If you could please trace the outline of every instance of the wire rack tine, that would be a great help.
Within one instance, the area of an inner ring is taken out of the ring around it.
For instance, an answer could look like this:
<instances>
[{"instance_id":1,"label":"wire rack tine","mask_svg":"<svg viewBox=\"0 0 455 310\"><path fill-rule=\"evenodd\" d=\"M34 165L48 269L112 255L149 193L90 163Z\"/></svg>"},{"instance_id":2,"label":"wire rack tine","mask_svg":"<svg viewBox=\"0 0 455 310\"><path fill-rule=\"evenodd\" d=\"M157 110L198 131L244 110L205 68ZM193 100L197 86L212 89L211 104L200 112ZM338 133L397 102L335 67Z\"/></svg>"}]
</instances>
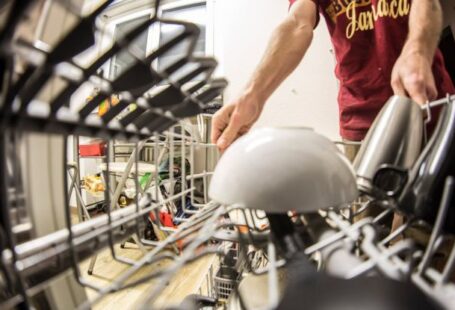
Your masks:
<instances>
[{"instance_id":1,"label":"wire rack tine","mask_svg":"<svg viewBox=\"0 0 455 310\"><path fill-rule=\"evenodd\" d=\"M384 246L386 245L401 235L412 225L413 221L407 221L402 225L397 228L382 240L381 240L379 244L382 246Z\"/></svg>"},{"instance_id":2,"label":"wire rack tine","mask_svg":"<svg viewBox=\"0 0 455 310\"><path fill-rule=\"evenodd\" d=\"M340 240L348 236L349 237L355 240L358 240L359 232L359 228L368 224L372 222L372 218L364 218L353 224L349 227L344 226L340 227L340 231L334 234L328 238L321 241L305 249L305 254L310 255L322 249L327 246ZM330 219L334 219L338 222L343 221L337 217L335 213L335 216L330 217Z\"/></svg>"},{"instance_id":3,"label":"wire rack tine","mask_svg":"<svg viewBox=\"0 0 455 310\"><path fill-rule=\"evenodd\" d=\"M75 277L77 282L84 287L88 287L96 291L100 291L101 289L100 287L88 281L82 277L79 267L78 262L79 264L77 252L75 249L70 209L68 193L66 189L68 188L68 182L67 178L63 178L64 180L64 196L65 218L68 234L67 241L71 258L71 266ZM66 166L68 161L67 156L68 138L66 135L64 138L64 144L63 153L64 155L63 166L64 164L63 171L66 171Z\"/></svg>"},{"instance_id":4,"label":"wire rack tine","mask_svg":"<svg viewBox=\"0 0 455 310\"><path fill-rule=\"evenodd\" d=\"M166 286L166 282L170 280L175 274L187 261L191 260L194 256L194 252L197 248L210 239L211 235L213 234L215 225L213 225L220 215L225 211L224 208L220 207L214 212L212 217L206 221L194 241L187 248L178 259L174 266L171 267L168 272L161 277L161 280L156 287L155 286L150 294L145 300L144 304L150 304L159 294Z\"/></svg>"},{"instance_id":5,"label":"wire rack tine","mask_svg":"<svg viewBox=\"0 0 455 310\"><path fill-rule=\"evenodd\" d=\"M181 189L182 191L186 190L186 151L185 146L186 142L186 138L184 122L182 121L180 122L180 126L182 129L181 133L183 137L181 139L181 163L180 167L181 173ZM186 204L186 196L182 195L181 200L181 207L183 211L184 214L188 214L187 213Z\"/></svg>"},{"instance_id":6,"label":"wire rack tine","mask_svg":"<svg viewBox=\"0 0 455 310\"><path fill-rule=\"evenodd\" d=\"M31 302L27 293L27 285L25 279L19 271L17 264L17 257L15 249L17 242L12 230L13 224L11 220L12 209L13 207L11 201L17 198L17 190L23 185L19 184L20 176L17 176L17 170L13 168L11 176L6 170L2 177L6 191L5 192L5 207L3 211L6 217L4 217L5 232L10 248L11 249L4 254L11 255L13 260L12 271L18 275L16 281L13 285L12 289L16 289L22 296L22 300L18 302L23 302L25 307L30 307ZM16 155L13 150L17 147L19 134L15 132L6 131L4 140L3 141L2 153L5 157L4 165L11 161L12 166L19 169L20 163L15 156ZM16 188L16 192L11 193L9 190L12 182Z\"/></svg>"},{"instance_id":7,"label":"wire rack tine","mask_svg":"<svg viewBox=\"0 0 455 310\"><path fill-rule=\"evenodd\" d=\"M135 156L135 178L134 176L135 192L134 199L136 206L136 213L139 214L139 193L144 194L143 190L138 190L142 187L139 183L139 155L138 144L139 143L135 142L134 152ZM139 230L140 225L141 227L141 223L139 217L136 217L136 222L135 229L137 237L135 241L140 243L143 244L141 236L141 232ZM138 244L138 247L140 247L140 244ZM144 141L145 145L146 141Z\"/></svg>"},{"instance_id":8,"label":"wire rack tine","mask_svg":"<svg viewBox=\"0 0 455 310\"><path fill-rule=\"evenodd\" d=\"M403 278L406 273L405 269L401 270L401 273L397 275L395 269L389 267L394 265L394 263L390 261L390 258L404 252L411 250L414 243L409 240L402 240L391 246L393 247L388 248L381 252L377 251L378 253L372 254L371 249L368 254L370 258L362 264L356 267L350 271L346 277L346 279L351 279L357 277L366 273L370 271L374 268L378 267L378 264L382 264L380 270L385 270L390 271L391 274L388 275L394 278ZM374 247L373 243L370 238L363 242L369 242L368 247L372 248ZM383 264L387 261L387 265Z\"/></svg>"},{"instance_id":9,"label":"wire rack tine","mask_svg":"<svg viewBox=\"0 0 455 310\"><path fill-rule=\"evenodd\" d=\"M159 165L163 156L157 155L160 136L155 135L155 197L152 205L139 200L139 195L147 196L139 183L139 152L141 142L135 144L135 153L132 159L135 166L135 205L126 210L117 210L118 190L112 191L112 185L109 180L111 172L110 161L110 141L108 139L105 186L105 199L107 203L107 213L105 217L77 225L73 229L69 207L70 192L65 191L65 219L67 228L50 236L49 240L58 240L58 234L68 234L63 243L49 244L43 243L42 253L33 252L23 253L22 261L17 261L14 251L13 265L23 263L23 271L29 272L33 261L42 263L49 259L49 264L69 251L71 258L71 267L79 283L95 290L101 289L82 278L79 268L79 258L85 257L88 253L78 253L84 243L91 241L90 246L99 251L99 235L107 236L107 244L103 243L103 247L109 247L112 257L116 260L135 267L148 262L143 260L134 262L117 256L114 244L127 235L122 236L122 231L132 232L139 236L142 218L151 212L155 212L155 221L159 228L166 230L161 224L157 212L159 207L180 200L185 215L192 215L187 224L183 223L185 233L179 229L168 229L170 236L162 242L156 243L155 254L186 237L186 248L190 249L203 239L211 238L208 233L200 240L192 240L191 233L200 231L213 215L217 207L208 203L207 191L210 174L206 161L201 175L194 174L194 147L207 147L200 141L195 142L192 135L187 136L182 125L180 153L181 165L181 177L175 176L177 145L175 141L175 127L162 150L169 149L169 168L170 190L169 195L162 199L159 191L162 184L159 174ZM142 32L157 20L159 1L155 1L155 15L151 20L135 28L100 56L87 68L82 68L72 61L64 58L68 53L79 54L76 50L59 51L66 45L62 43L75 33L68 33L51 51L48 58L56 62L66 62L81 73L80 77L65 74L61 76L67 83L67 87L53 99L50 111L46 112L44 126L41 120L37 120L38 114L29 113L28 106L32 112L40 105L33 100L50 79L60 76L59 70L54 70L54 62L45 62L36 70L31 70L20 78L16 87L22 102L19 111L15 111L21 122L27 125L26 130L43 130L65 135L65 149L67 145L66 135L70 133L82 133L89 136L104 136L112 139L120 134L129 139L148 136L152 132L148 130L139 131L133 127L123 128L118 126L117 116L131 100L141 101L145 97L127 91L121 95L127 98L116 108L112 108L108 115L103 118L89 114L98 106L96 100L85 106L78 114L71 114L69 110L62 114L62 105L80 85L88 79L97 79L101 81L101 95L96 99L101 100L116 90L115 80L111 82L95 73L99 66L120 50L124 50L133 56L135 65L148 65L153 58L144 58L128 48L129 44ZM186 34L177 37L155 51L153 57L157 57L188 37L190 45L185 59L171 65L163 71L150 72L169 82L200 108L206 103L207 96L200 96L190 93L171 81L171 75L185 63L192 59L196 61L192 54L197 41L198 30L193 24L160 19L161 23L178 24L185 27ZM202 179L204 195L204 204L199 204L200 212L186 209L187 195L194 192L195 178ZM104 2L87 16L80 17L76 29L84 22L93 23L98 30L98 25L94 24L95 19L113 0ZM186 160L186 150L187 142L193 152L191 167L191 175L187 175ZM65 175L77 179L79 171L67 170L67 159L65 155L64 166ZM179 119L174 114L156 110L156 114L170 119L174 121ZM204 82L208 82L217 62L208 65ZM31 82L26 85L19 83L23 77ZM175 186L177 182L181 182L181 190L176 191ZM15 188L20 190L21 179L15 183ZM191 176L191 186L187 187L187 176ZM115 289L121 289L124 284L120 281ZM189 88L195 92L203 85L199 83L197 88ZM38 290L40 286L33 286L29 291ZM20 178L20 169L15 168L17 174ZM80 227L90 228L84 232ZM65 176L66 187L69 180ZM148 254L148 258L153 258L153 254ZM25 299L28 291L23 292ZM13 244L12 251L17 248ZM124 174L130 174L130 169ZM22 273L18 271L20 278ZM153 108L148 109L155 112Z\"/></svg>"},{"instance_id":10,"label":"wire rack tine","mask_svg":"<svg viewBox=\"0 0 455 310\"><path fill-rule=\"evenodd\" d=\"M455 270L455 246L454 244L451 251L447 262L442 273L441 282L443 284L448 283L448 282L450 278L453 274Z\"/></svg>"},{"instance_id":11,"label":"wire rack tine","mask_svg":"<svg viewBox=\"0 0 455 310\"><path fill-rule=\"evenodd\" d=\"M454 184L454 177L450 176L446 180L444 186L442 197L440 205L434 226L427 246L422 260L418 267L418 271L421 275L425 273L425 271L428 266L436 248L435 245L437 240L441 233L444 224L446 219L446 215L452 199Z\"/></svg>"},{"instance_id":12,"label":"wire rack tine","mask_svg":"<svg viewBox=\"0 0 455 310\"><path fill-rule=\"evenodd\" d=\"M174 135L170 135L170 141L169 162L169 180L170 186L169 193L172 197L173 196L175 192L175 181L174 176L175 156L175 150ZM175 126L174 126L170 128L171 133L175 132Z\"/></svg>"},{"instance_id":13,"label":"wire rack tine","mask_svg":"<svg viewBox=\"0 0 455 310\"><path fill-rule=\"evenodd\" d=\"M116 252L114 242L112 220L112 215L111 217L112 212L115 208L117 203L116 195L117 189L112 199L111 195L110 186L110 181L109 181L111 173L110 166L110 161L111 157L110 150L110 140L108 140L106 150L106 159L107 157L106 166L107 180L105 188L105 200L107 207L108 227L107 233L108 237L108 243L111 255L113 259L121 263L128 265L133 265L135 261L118 256ZM130 169L126 169L129 171L124 171L124 175L128 176ZM133 157L130 161L133 161Z\"/></svg>"},{"instance_id":14,"label":"wire rack tine","mask_svg":"<svg viewBox=\"0 0 455 310\"><path fill-rule=\"evenodd\" d=\"M84 309L90 308L90 306L99 302L104 296L110 293L117 291L122 288L122 285L135 274L151 259L156 255L166 248L170 244L174 242L179 239L175 238L175 237L189 226L187 223L184 223L166 239L136 262L130 268L125 271L118 277L108 286L103 288L95 298L80 306ZM217 209L216 204L207 210L210 211L214 208ZM196 219L198 215L195 215L195 219Z\"/></svg>"},{"instance_id":15,"label":"wire rack tine","mask_svg":"<svg viewBox=\"0 0 455 310\"><path fill-rule=\"evenodd\" d=\"M164 276L168 273L173 273L174 275L177 271L176 272L172 266L171 267L163 270L159 270L138 279L123 286L122 285L122 289L126 289L130 288L146 283L151 280L156 278ZM194 253L194 256L185 261L185 264L193 262L205 256L215 254L221 255L225 253L217 247L212 247L204 250L199 253ZM167 259L171 259L174 261L178 260L179 256L173 255L169 255L153 262L156 263L161 260Z\"/></svg>"}]
</instances>

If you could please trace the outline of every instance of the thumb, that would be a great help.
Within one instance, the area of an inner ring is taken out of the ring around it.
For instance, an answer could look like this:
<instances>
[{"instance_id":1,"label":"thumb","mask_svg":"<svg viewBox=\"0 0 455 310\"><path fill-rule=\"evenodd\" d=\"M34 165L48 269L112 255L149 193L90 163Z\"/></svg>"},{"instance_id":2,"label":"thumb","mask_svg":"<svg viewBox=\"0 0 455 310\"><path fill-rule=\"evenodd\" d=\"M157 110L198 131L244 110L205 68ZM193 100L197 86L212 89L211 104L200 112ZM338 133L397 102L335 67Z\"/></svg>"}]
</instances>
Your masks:
<instances>
[{"instance_id":1,"label":"thumb","mask_svg":"<svg viewBox=\"0 0 455 310\"><path fill-rule=\"evenodd\" d=\"M428 85L426 90L428 99L429 100L431 101L436 99L438 95L438 92L435 83L434 79L431 79Z\"/></svg>"},{"instance_id":2,"label":"thumb","mask_svg":"<svg viewBox=\"0 0 455 310\"><path fill-rule=\"evenodd\" d=\"M221 136L218 140L217 145L221 150L223 150L230 146L235 139L237 138L239 131L241 127L241 123L238 117L237 118L234 113L231 119L228 126L227 127L223 132Z\"/></svg>"},{"instance_id":3,"label":"thumb","mask_svg":"<svg viewBox=\"0 0 455 310\"><path fill-rule=\"evenodd\" d=\"M408 89L408 91L410 98L420 105L424 105L427 101L428 99L427 95L426 90L419 87L411 86Z\"/></svg>"}]
</instances>

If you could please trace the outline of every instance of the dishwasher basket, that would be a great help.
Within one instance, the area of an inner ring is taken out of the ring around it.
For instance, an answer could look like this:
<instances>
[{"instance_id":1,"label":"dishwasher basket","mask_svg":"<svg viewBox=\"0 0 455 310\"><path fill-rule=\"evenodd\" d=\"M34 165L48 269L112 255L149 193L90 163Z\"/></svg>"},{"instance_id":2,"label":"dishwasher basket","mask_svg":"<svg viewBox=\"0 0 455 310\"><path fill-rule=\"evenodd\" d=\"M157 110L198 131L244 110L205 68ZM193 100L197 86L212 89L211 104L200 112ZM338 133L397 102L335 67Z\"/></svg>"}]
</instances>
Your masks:
<instances>
[{"instance_id":1,"label":"dishwasher basket","mask_svg":"<svg viewBox=\"0 0 455 310\"><path fill-rule=\"evenodd\" d=\"M1 70L0 107L0 309L21 308L88 309L101 306L110 296L141 287L144 294L137 304L127 306L143 309L158 308L190 308L186 302L198 308L223 306L231 308L234 298L248 304L248 296L242 293L241 284L245 277L266 275L267 296L261 299L263 308L277 308L281 296L277 274L288 262L278 253L263 214L239 205L222 205L208 198L208 188L218 156L216 146L209 142L209 124L211 116L203 113L221 94L228 82L212 76L217 64L213 57L194 57L194 50L200 30L195 24L161 18L159 0L150 3L151 16L125 33L119 41L107 38L110 43L94 53L90 49L103 35L103 15L118 1L107 0L84 11L72 1L7 1L0 4L3 23L0 27L0 66ZM341 213L330 210L309 216L292 214L294 222L308 224L321 221L330 226L330 233L317 241L309 238L303 254L318 262L319 270L349 279L372 273L379 273L396 280L411 282L438 304L446 308L453 308L455 285L451 277L455 267L455 246L448 246L448 259L439 269L433 265L435 254L450 237L441 232L442 220L450 202L449 198L441 205L427 245L419 245L416 237L398 238L418 223L407 221L391 234L379 233L383 220L394 212L390 207L374 218L365 218L353 223L349 205ZM69 186L67 167L76 167L74 182L80 181L80 164L76 159L78 137L102 138L106 143L103 166L105 214L93 215L83 208L82 195L75 194L77 208L73 208L68 188L79 190L79 184ZM50 7L64 11L71 19L60 37L49 44L33 41L24 24L36 15L46 17ZM142 33L161 24L172 25L182 30L147 55L140 55L133 48L134 42ZM107 62L120 53L128 53L133 60L131 65L112 80L101 73ZM98 274L97 255L119 266L117 273L105 281ZM164 68L155 67L160 56L179 48L182 44L188 47L183 55ZM169 303L172 290L177 291L179 281L172 280L184 272L192 288L186 293ZM85 87L97 88L96 96L75 106L68 103ZM113 94L119 94L119 102L102 115L96 113L97 107ZM358 201L357 213L368 209L376 201L367 199ZM93 57L87 66L80 65L77 58L82 54ZM235 264L225 262L231 248L237 250ZM121 162L117 151L119 147L131 150ZM144 229L152 226L154 237L145 238ZM349 264L334 255L339 249L349 260ZM120 196L132 198L126 203L118 204ZM194 264L202 266L198 274L192 273ZM148 176L139 180L145 165ZM165 213L171 216L162 221L159 216ZM133 244L135 249L129 251L126 242ZM454 98L447 97L448 104L455 104ZM123 192L130 185L128 196Z\"/></svg>"},{"instance_id":2,"label":"dishwasher basket","mask_svg":"<svg viewBox=\"0 0 455 310\"><path fill-rule=\"evenodd\" d=\"M225 266L220 266L220 267L214 278L214 283L216 294L215 296L219 299L220 302L226 302L233 291L236 287L238 283L239 274L237 270L231 267Z\"/></svg>"}]
</instances>

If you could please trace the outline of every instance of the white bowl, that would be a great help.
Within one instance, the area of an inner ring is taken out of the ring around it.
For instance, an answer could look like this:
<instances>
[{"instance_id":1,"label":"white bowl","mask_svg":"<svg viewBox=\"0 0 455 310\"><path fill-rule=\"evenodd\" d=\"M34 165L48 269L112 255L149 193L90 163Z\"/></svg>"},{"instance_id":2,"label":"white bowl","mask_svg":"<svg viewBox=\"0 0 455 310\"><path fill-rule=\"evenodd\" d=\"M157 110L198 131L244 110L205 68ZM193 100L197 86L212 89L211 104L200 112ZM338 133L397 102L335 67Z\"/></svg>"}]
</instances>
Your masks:
<instances>
[{"instance_id":1,"label":"white bowl","mask_svg":"<svg viewBox=\"0 0 455 310\"><path fill-rule=\"evenodd\" d=\"M356 199L358 195L356 184L355 174L349 161L345 158L331 141L308 128L263 128L254 130L236 141L222 156L215 170L209 189L210 198L220 203L229 205L238 204L247 208L263 210L270 213L283 213L289 211L296 211L300 213L309 212L335 207L340 207Z\"/></svg>"}]
</instances>

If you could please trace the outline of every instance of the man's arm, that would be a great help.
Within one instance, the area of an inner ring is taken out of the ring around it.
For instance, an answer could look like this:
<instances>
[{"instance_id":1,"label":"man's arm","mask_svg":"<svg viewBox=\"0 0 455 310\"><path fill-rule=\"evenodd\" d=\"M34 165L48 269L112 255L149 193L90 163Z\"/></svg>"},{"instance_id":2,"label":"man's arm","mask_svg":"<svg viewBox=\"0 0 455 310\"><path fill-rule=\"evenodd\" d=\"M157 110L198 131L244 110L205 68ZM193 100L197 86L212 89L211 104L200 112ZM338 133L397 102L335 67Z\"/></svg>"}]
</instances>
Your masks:
<instances>
[{"instance_id":1,"label":"man's arm","mask_svg":"<svg viewBox=\"0 0 455 310\"><path fill-rule=\"evenodd\" d=\"M312 1L305 0L298 1L291 7L291 11L287 17L275 30L263 57L260 63L254 73L247 87L246 91L254 94L258 96L259 101L263 104L296 67L301 61L312 40L313 34L313 29L315 25L317 12L315 4Z\"/></svg>"},{"instance_id":2,"label":"man's arm","mask_svg":"<svg viewBox=\"0 0 455 310\"><path fill-rule=\"evenodd\" d=\"M300 0L293 5L287 17L275 30L263 57L241 96L229 105L225 106L215 114L212 123L212 133L211 140L218 145L219 149L224 150L237 138L247 132L258 118L266 101L278 87L297 66L301 61L312 40L313 32L317 16L317 7L311 0Z\"/></svg>"},{"instance_id":3,"label":"man's arm","mask_svg":"<svg viewBox=\"0 0 455 310\"><path fill-rule=\"evenodd\" d=\"M393 70L391 84L395 94L411 97L416 102L423 104L428 100L432 100L436 98L437 92L432 71L432 64L442 28L442 14L439 0L415 0L412 4L409 20L409 32L408 37L401 54L396 63Z\"/></svg>"}]
</instances>

